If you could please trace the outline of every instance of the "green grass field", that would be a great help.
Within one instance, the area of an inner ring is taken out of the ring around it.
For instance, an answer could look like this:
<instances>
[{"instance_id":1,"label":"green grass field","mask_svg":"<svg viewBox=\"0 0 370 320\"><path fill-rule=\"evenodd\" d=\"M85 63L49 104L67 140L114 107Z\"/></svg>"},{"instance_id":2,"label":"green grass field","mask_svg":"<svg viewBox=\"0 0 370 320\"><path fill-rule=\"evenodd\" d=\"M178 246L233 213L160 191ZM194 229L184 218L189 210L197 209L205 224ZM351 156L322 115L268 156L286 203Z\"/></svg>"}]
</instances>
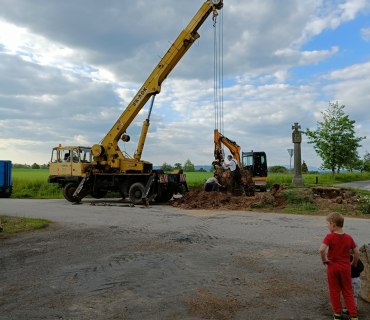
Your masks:
<instances>
[{"instance_id":1,"label":"green grass field","mask_svg":"<svg viewBox=\"0 0 370 320\"><path fill-rule=\"evenodd\" d=\"M13 169L13 191L12 198L63 198L62 190L58 188L56 184L49 184L47 180L50 172L46 169ZM331 173L322 173L320 174L304 174L303 177L307 187L317 185L323 186L332 185L339 183L364 180L370 180L370 173L341 173L333 176ZM211 172L187 172L187 183L190 188L198 187L202 186L207 178L213 175ZM268 181L268 186L275 184L285 185L284 186L290 189L293 176L292 174L269 174Z\"/></svg>"},{"instance_id":2,"label":"green grass field","mask_svg":"<svg viewBox=\"0 0 370 320\"><path fill-rule=\"evenodd\" d=\"M38 199L46 198L50 199L57 198L63 198L62 190L58 188L58 185L48 183L47 181L49 174L49 170L45 169L13 169L13 192L11 196L13 198L40 198Z\"/></svg>"}]
</instances>

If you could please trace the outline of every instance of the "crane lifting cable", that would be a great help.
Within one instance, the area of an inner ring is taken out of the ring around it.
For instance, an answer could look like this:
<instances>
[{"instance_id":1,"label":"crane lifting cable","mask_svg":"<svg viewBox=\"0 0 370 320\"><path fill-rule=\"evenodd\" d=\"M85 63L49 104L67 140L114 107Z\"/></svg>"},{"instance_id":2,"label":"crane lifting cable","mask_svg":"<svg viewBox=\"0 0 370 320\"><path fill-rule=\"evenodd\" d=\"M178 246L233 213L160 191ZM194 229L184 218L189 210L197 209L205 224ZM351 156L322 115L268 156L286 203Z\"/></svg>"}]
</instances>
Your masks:
<instances>
[{"instance_id":1,"label":"crane lifting cable","mask_svg":"<svg viewBox=\"0 0 370 320\"><path fill-rule=\"evenodd\" d=\"M223 131L223 10L219 16L219 23L217 23L217 17L214 17L214 25L213 23L214 31L214 107L215 125L215 129L222 133Z\"/></svg>"},{"instance_id":2,"label":"crane lifting cable","mask_svg":"<svg viewBox=\"0 0 370 320\"><path fill-rule=\"evenodd\" d=\"M223 146L220 142L221 137L223 137L223 71L223 13L221 13L220 18L220 23L216 23L216 17L214 17L214 81L214 115L215 119L214 136L215 147L214 154L216 160L220 163L224 160L224 150Z\"/></svg>"}]
</instances>

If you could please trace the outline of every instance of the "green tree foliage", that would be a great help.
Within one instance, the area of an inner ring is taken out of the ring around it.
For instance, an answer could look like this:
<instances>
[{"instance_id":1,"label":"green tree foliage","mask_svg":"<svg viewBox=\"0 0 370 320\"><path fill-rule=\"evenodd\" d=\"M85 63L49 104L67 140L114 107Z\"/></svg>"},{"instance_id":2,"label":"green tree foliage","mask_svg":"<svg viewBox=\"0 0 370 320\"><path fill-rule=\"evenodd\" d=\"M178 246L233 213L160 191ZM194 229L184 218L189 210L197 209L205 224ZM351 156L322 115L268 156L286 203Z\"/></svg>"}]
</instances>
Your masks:
<instances>
[{"instance_id":1,"label":"green tree foliage","mask_svg":"<svg viewBox=\"0 0 370 320\"><path fill-rule=\"evenodd\" d=\"M181 170L182 168L182 167L181 163L175 163L174 166L175 169L177 169Z\"/></svg>"},{"instance_id":2,"label":"green tree foliage","mask_svg":"<svg viewBox=\"0 0 370 320\"><path fill-rule=\"evenodd\" d=\"M348 118L350 117L343 112L345 105L339 106L338 102L334 103L329 102L328 108L322 113L323 117L323 121L317 123L317 130L313 131L308 128L305 133L309 139L308 143L313 144L316 152L323 161L322 168L331 170L333 174L343 169L355 169L358 164L359 155L357 149L361 146L360 142L367 137L356 137L354 127L355 121Z\"/></svg>"},{"instance_id":3,"label":"green tree foliage","mask_svg":"<svg viewBox=\"0 0 370 320\"><path fill-rule=\"evenodd\" d=\"M40 165L36 164L38 163L33 163L31 167L33 169L40 169Z\"/></svg>"},{"instance_id":4,"label":"green tree foliage","mask_svg":"<svg viewBox=\"0 0 370 320\"><path fill-rule=\"evenodd\" d=\"M169 164L165 162L164 162L160 168L161 170L165 171L169 171L173 170L173 167Z\"/></svg>"},{"instance_id":5,"label":"green tree foliage","mask_svg":"<svg viewBox=\"0 0 370 320\"><path fill-rule=\"evenodd\" d=\"M12 166L13 168L18 169L48 169L48 164L44 164L38 165L40 164L35 163L31 165L27 164L23 164L13 163Z\"/></svg>"},{"instance_id":6,"label":"green tree foliage","mask_svg":"<svg viewBox=\"0 0 370 320\"><path fill-rule=\"evenodd\" d=\"M306 163L305 162L304 160L301 167L302 174L303 173L308 173L308 167Z\"/></svg>"},{"instance_id":7,"label":"green tree foliage","mask_svg":"<svg viewBox=\"0 0 370 320\"><path fill-rule=\"evenodd\" d=\"M189 172L193 172L195 171L195 167L193 163L188 159L185 163L184 166L184 171Z\"/></svg>"},{"instance_id":8,"label":"green tree foliage","mask_svg":"<svg viewBox=\"0 0 370 320\"><path fill-rule=\"evenodd\" d=\"M26 169L30 169L31 167L31 166L27 164L23 164L13 163L12 166L14 168L21 169L19 168Z\"/></svg>"},{"instance_id":9,"label":"green tree foliage","mask_svg":"<svg viewBox=\"0 0 370 320\"><path fill-rule=\"evenodd\" d=\"M285 174L288 173L288 169L283 166L278 165L276 166L272 166L268 168L268 171L271 173L281 173Z\"/></svg>"},{"instance_id":10,"label":"green tree foliage","mask_svg":"<svg viewBox=\"0 0 370 320\"><path fill-rule=\"evenodd\" d=\"M370 153L367 152L364 156L362 163L361 172L365 171L366 172L370 172Z\"/></svg>"}]
</instances>

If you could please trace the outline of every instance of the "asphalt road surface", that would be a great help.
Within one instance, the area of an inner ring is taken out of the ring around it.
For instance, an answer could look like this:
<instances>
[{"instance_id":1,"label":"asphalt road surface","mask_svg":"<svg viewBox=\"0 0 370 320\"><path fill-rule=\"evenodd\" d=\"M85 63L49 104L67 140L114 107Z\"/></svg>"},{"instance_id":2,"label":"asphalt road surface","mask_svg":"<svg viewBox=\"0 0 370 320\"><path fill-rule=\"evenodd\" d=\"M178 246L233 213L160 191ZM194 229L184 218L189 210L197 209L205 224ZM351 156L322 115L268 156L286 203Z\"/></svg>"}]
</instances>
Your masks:
<instances>
[{"instance_id":1,"label":"asphalt road surface","mask_svg":"<svg viewBox=\"0 0 370 320\"><path fill-rule=\"evenodd\" d=\"M131 206L127 203L96 201L85 201L80 205L73 205L64 200L36 200L0 199L0 215L45 218L55 222L52 227L0 241L0 319L170 319L266 319L297 320L330 319L331 312L327 294L325 268L320 261L318 249L327 231L324 217L238 211L181 210L170 206ZM345 218L345 231L353 236L358 245L370 243L370 219ZM361 320L370 319L370 304L359 300L359 314Z\"/></svg>"},{"instance_id":2,"label":"asphalt road surface","mask_svg":"<svg viewBox=\"0 0 370 320\"><path fill-rule=\"evenodd\" d=\"M368 180L364 181L357 181L346 183L338 184L337 186L343 187L346 188L356 188L366 190L370 190L370 181Z\"/></svg>"}]
</instances>

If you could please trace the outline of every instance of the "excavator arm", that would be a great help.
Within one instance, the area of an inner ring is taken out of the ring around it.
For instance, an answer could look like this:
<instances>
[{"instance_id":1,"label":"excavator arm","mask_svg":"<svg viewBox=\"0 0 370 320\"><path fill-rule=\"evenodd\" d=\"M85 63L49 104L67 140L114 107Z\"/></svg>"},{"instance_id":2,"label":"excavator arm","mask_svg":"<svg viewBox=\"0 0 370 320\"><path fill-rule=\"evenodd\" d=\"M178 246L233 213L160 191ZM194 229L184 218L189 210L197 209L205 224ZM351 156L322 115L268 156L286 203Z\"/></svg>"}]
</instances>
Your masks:
<instances>
[{"instance_id":1,"label":"excavator arm","mask_svg":"<svg viewBox=\"0 0 370 320\"><path fill-rule=\"evenodd\" d=\"M214 131L214 141L215 147L214 152L215 160L220 164L223 162L224 158L224 154L222 146L223 145L227 147L235 160L236 160L240 167L241 163L240 162L240 146L235 142L231 140L223 135L216 129Z\"/></svg>"},{"instance_id":2,"label":"excavator arm","mask_svg":"<svg viewBox=\"0 0 370 320\"><path fill-rule=\"evenodd\" d=\"M138 91L132 100L103 139L101 143L93 145L92 150L93 156L97 164L122 171L142 171L144 164L140 161L140 157L146 135L146 131L141 135L139 145L140 149L135 158L126 158L121 151L118 145L120 139L128 142L129 138L125 133L127 129L139 112L144 106L151 96L158 94L161 90L161 84L195 41L200 37L197 31L212 12L213 16L217 16L218 12L223 6L223 0L206 0L187 26L180 34Z\"/></svg>"}]
</instances>

